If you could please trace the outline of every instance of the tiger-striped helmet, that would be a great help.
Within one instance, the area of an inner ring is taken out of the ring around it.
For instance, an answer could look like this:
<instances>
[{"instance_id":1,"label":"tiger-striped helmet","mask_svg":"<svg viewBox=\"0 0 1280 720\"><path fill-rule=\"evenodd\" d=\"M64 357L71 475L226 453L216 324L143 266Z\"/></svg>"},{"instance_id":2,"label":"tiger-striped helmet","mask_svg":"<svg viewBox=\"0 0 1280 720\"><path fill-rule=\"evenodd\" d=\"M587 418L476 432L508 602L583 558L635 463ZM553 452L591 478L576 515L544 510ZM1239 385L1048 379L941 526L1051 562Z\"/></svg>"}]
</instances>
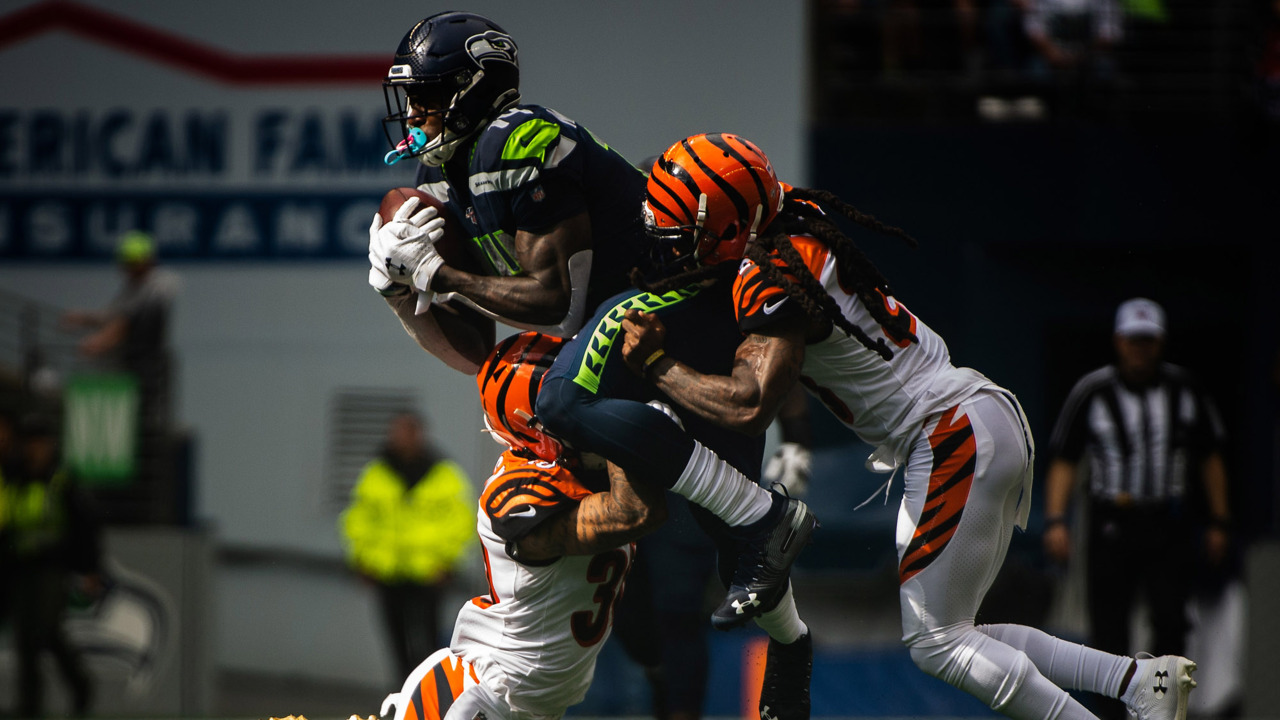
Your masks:
<instances>
[{"instance_id":1,"label":"tiger-striped helmet","mask_svg":"<svg viewBox=\"0 0 1280 720\"><path fill-rule=\"evenodd\" d=\"M496 345L477 374L477 385L481 399L486 427L498 440L516 451L526 451L543 460L556 461L563 453L563 444L544 430L534 416L535 403L544 374L551 366L566 341L562 338L533 332L524 332L507 338Z\"/></svg>"},{"instance_id":2,"label":"tiger-striped helmet","mask_svg":"<svg viewBox=\"0 0 1280 720\"><path fill-rule=\"evenodd\" d=\"M705 266L741 259L749 242L775 218L782 205L783 191L767 157L756 145L738 136L726 133L694 135L670 147L655 163L649 177L642 211L646 230L659 252L658 264L685 263L691 258Z\"/></svg>"}]
</instances>

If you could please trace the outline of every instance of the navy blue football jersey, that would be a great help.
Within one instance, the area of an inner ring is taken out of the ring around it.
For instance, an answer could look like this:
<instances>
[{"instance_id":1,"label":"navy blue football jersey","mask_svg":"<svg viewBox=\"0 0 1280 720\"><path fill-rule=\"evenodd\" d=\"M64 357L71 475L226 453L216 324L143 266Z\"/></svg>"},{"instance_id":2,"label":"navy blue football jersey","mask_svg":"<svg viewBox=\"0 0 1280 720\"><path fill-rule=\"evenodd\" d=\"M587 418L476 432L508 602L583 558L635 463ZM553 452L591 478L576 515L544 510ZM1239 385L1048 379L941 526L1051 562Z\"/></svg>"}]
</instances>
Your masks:
<instances>
[{"instance_id":1,"label":"navy blue football jersey","mask_svg":"<svg viewBox=\"0 0 1280 720\"><path fill-rule=\"evenodd\" d=\"M417 181L418 187L447 203L458 226L473 241L470 248L486 271L494 275L515 275L522 270L513 250L516 231L544 234L559 222L585 211L589 214L592 233L592 263L588 286L586 314L590 315L603 300L630 286L628 272L648 259L640 209L646 180L643 173L585 128L554 110L535 105L519 105L508 110L482 130L470 148L463 148L443 167L421 167Z\"/></svg>"}]
</instances>

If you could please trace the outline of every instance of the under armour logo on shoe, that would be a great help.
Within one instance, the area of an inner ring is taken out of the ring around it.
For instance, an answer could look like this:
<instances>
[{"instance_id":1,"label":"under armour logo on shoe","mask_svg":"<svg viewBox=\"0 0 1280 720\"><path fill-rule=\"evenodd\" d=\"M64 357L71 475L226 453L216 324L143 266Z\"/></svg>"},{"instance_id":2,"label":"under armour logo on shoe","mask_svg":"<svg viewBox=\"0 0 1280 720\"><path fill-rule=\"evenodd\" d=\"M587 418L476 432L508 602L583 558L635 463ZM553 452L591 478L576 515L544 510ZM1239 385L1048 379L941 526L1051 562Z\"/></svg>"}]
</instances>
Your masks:
<instances>
[{"instance_id":1,"label":"under armour logo on shoe","mask_svg":"<svg viewBox=\"0 0 1280 720\"><path fill-rule=\"evenodd\" d=\"M1159 671L1154 674L1156 679L1157 684L1153 686L1153 692L1162 694L1167 693L1167 688L1164 683L1169 674L1167 671Z\"/></svg>"},{"instance_id":2,"label":"under armour logo on shoe","mask_svg":"<svg viewBox=\"0 0 1280 720\"><path fill-rule=\"evenodd\" d=\"M769 713L770 709L768 705L760 706L759 715L761 720L778 720L776 716Z\"/></svg>"},{"instance_id":3,"label":"under armour logo on shoe","mask_svg":"<svg viewBox=\"0 0 1280 720\"><path fill-rule=\"evenodd\" d=\"M389 257L385 259L385 265L389 276L392 271L396 271L400 276L405 276L407 268L403 263L397 266L392 264L392 260Z\"/></svg>"},{"instance_id":4,"label":"under armour logo on shoe","mask_svg":"<svg viewBox=\"0 0 1280 720\"><path fill-rule=\"evenodd\" d=\"M738 615L745 614L747 606L756 607L761 606L761 602L755 598L757 598L757 594L753 592L748 594L748 599L745 603L739 600L735 599L732 604Z\"/></svg>"}]
</instances>

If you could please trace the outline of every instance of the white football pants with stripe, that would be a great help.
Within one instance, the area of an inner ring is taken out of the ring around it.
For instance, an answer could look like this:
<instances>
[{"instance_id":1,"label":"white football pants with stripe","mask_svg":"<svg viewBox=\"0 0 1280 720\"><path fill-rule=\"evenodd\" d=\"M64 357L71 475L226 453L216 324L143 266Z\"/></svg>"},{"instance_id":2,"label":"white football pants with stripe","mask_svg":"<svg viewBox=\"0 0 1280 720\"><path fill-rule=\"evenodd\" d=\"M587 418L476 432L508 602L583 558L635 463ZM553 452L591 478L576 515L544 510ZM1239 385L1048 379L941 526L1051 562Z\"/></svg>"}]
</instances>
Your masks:
<instances>
[{"instance_id":1,"label":"white football pants with stripe","mask_svg":"<svg viewBox=\"0 0 1280 720\"><path fill-rule=\"evenodd\" d=\"M1031 502L1025 478L1035 454L1023 414L1011 395L998 391L982 391L953 408L930 418L914 442L905 473L905 493L899 513L897 534L903 638L917 667L981 699L995 710L1013 718L1094 718L1062 688L1086 690L1118 698L1120 683L1132 660L1057 639L1036 629L1012 625L974 626L977 611L1005 558L1021 503Z\"/></svg>"}]
</instances>

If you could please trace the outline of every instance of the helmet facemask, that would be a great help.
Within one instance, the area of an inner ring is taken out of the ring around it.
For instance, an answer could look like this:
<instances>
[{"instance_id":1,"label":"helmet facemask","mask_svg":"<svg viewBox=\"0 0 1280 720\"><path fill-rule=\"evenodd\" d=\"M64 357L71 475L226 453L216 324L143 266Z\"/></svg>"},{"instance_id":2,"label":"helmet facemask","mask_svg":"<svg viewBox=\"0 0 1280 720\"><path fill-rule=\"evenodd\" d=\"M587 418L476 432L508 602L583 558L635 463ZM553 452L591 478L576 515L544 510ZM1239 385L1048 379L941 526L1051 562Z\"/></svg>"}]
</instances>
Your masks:
<instances>
[{"instance_id":1,"label":"helmet facemask","mask_svg":"<svg viewBox=\"0 0 1280 720\"><path fill-rule=\"evenodd\" d=\"M651 241L651 256L655 267L664 272L690 270L700 265L704 266L739 260L743 257L746 245L757 237L764 208L757 205L754 219L746 232L742 233L739 222L731 222L718 233L712 230L707 224L707 195L703 193L699 195L695 223L691 225L665 226L659 224L647 201L643 205L642 215L644 219L646 234Z\"/></svg>"},{"instance_id":2,"label":"helmet facemask","mask_svg":"<svg viewBox=\"0 0 1280 720\"><path fill-rule=\"evenodd\" d=\"M470 75L472 80L463 88L447 96L444 82L421 82L399 83L392 81L384 82L383 86L388 115L383 120L384 131L388 140L398 152L394 160L389 160L388 164L405 157L414 157L427 166L439 166L448 161L460 146L472 136L484 123L473 123L458 107L468 89L483 78L483 70ZM442 131L436 138L427 140L425 144L414 143L411 134L412 129L411 120L423 119L433 115L442 117ZM439 108L415 113L411 119L411 104ZM396 132L404 140L397 140Z\"/></svg>"}]
</instances>

